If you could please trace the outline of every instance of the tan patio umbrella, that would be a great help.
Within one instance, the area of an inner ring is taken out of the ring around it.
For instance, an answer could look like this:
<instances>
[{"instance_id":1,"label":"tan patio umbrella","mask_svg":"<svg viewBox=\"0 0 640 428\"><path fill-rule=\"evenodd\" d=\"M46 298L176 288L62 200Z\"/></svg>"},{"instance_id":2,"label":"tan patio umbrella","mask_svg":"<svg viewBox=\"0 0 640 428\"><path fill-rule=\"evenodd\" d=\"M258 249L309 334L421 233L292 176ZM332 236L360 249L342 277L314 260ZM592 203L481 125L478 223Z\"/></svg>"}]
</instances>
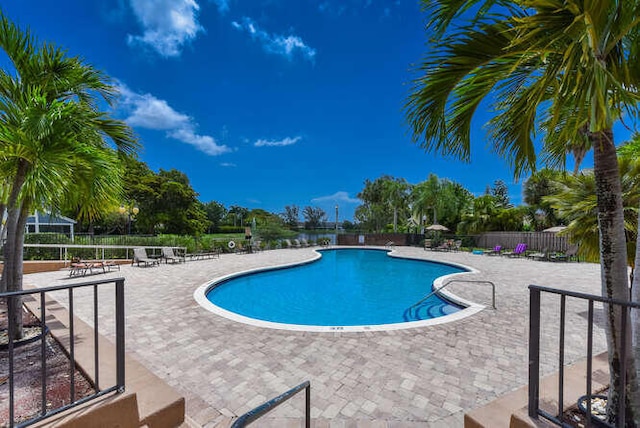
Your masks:
<instances>
[{"instance_id":1,"label":"tan patio umbrella","mask_svg":"<svg viewBox=\"0 0 640 428\"><path fill-rule=\"evenodd\" d=\"M566 229L568 227L566 226L555 226L546 229L542 231L544 232L548 232L555 233L560 232Z\"/></svg>"},{"instance_id":2,"label":"tan patio umbrella","mask_svg":"<svg viewBox=\"0 0 640 428\"><path fill-rule=\"evenodd\" d=\"M445 226L438 224L432 224L426 228L426 230L437 231L449 231L449 229Z\"/></svg>"}]
</instances>

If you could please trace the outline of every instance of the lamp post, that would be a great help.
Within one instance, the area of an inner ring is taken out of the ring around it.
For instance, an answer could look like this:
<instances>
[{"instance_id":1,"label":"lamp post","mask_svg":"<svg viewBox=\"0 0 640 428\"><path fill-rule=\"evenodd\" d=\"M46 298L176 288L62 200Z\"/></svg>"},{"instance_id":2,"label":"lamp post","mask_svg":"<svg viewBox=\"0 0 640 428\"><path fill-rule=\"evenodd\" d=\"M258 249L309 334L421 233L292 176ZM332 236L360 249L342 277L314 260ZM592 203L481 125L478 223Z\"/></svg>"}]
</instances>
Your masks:
<instances>
[{"instance_id":1,"label":"lamp post","mask_svg":"<svg viewBox=\"0 0 640 428\"><path fill-rule=\"evenodd\" d=\"M133 206L129 205L120 205L119 210L120 214L128 216L127 217L127 235L131 235L131 224L135 217L139 212L139 208L134 204Z\"/></svg>"},{"instance_id":2,"label":"lamp post","mask_svg":"<svg viewBox=\"0 0 640 428\"><path fill-rule=\"evenodd\" d=\"M339 225L338 227L339 211L339 207L337 204L335 207L335 226L336 240L337 238L338 231Z\"/></svg>"}]
</instances>

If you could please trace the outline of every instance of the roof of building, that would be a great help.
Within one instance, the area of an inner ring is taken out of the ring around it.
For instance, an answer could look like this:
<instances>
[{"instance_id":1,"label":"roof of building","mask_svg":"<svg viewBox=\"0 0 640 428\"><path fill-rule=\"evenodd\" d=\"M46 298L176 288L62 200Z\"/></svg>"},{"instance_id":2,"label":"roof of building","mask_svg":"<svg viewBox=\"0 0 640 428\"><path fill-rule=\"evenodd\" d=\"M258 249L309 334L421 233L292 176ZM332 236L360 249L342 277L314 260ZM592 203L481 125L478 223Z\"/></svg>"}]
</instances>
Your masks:
<instances>
[{"instance_id":1,"label":"roof of building","mask_svg":"<svg viewBox=\"0 0 640 428\"><path fill-rule=\"evenodd\" d=\"M31 214L27 219L27 224L36 224L36 215L38 216L37 222L42 225L69 225L76 224L76 221L67 217L59 215L54 215L48 212L44 212L36 211L36 214Z\"/></svg>"}]
</instances>

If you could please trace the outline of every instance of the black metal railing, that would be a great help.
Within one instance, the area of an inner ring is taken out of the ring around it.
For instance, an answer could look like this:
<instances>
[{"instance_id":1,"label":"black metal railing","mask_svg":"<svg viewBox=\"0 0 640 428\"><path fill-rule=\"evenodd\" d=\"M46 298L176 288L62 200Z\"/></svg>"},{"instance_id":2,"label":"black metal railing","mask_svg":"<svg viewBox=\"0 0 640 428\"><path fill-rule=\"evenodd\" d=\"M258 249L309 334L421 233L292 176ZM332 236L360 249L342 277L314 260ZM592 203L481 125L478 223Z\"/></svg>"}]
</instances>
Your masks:
<instances>
[{"instance_id":1,"label":"black metal railing","mask_svg":"<svg viewBox=\"0 0 640 428\"><path fill-rule=\"evenodd\" d=\"M301 391L305 389L305 427L310 428L310 381L306 381L301 384L278 396L268 401L248 412L244 414L234 421L231 428L242 428L253 422L265 414L271 411Z\"/></svg>"},{"instance_id":2,"label":"black metal railing","mask_svg":"<svg viewBox=\"0 0 640 428\"><path fill-rule=\"evenodd\" d=\"M564 374L566 305L568 297L586 301L588 306L587 321L587 348L585 402L585 415L588 427L593 425L591 409L592 385L594 306L595 302L616 306L620 308L621 341L620 346L625 351L631 344L627 339L629 331L628 320L631 309L640 310L640 302L632 302L606 298L599 296L532 285L530 286L529 369L528 410L529 417L536 419L540 416L559 426L566 426L563 416L564 404ZM560 318L558 352L559 363L558 382L558 415L553 415L540 408L540 362L541 296L542 292L560 296ZM626 388L622 388L618 411L619 419L616 426L625 426L625 416ZM620 363L621 383L624 384L627 370L626 350L622 356Z\"/></svg>"},{"instance_id":3,"label":"black metal railing","mask_svg":"<svg viewBox=\"0 0 640 428\"><path fill-rule=\"evenodd\" d=\"M8 427L25 427L112 392L123 392L125 387L125 333L124 278L116 278L105 280L87 282L22 291L0 293L0 299L6 299L7 304L8 328L8 362L9 414ZM41 379L40 410L38 415L28 420L17 422L15 411L16 404L15 359L16 342L10 333L16 328L14 318L16 309L21 312L23 299L34 299L34 303L38 303L40 310L38 316L40 320L41 342L39 360L41 371L40 375ZM69 369L69 397L68 404L52 409L47 409L47 371L46 356L47 348L46 337L48 328L46 324L47 314L47 293L67 291L68 305L68 336L69 342L66 351L70 360ZM86 373L93 376L93 393L82 397L78 398L75 390L77 328L74 324L74 291L81 288L93 288L93 373ZM98 325L99 309L98 288L107 284L114 284L115 294L115 348L116 371L115 384L105 387L100 386L100 357Z\"/></svg>"}]
</instances>

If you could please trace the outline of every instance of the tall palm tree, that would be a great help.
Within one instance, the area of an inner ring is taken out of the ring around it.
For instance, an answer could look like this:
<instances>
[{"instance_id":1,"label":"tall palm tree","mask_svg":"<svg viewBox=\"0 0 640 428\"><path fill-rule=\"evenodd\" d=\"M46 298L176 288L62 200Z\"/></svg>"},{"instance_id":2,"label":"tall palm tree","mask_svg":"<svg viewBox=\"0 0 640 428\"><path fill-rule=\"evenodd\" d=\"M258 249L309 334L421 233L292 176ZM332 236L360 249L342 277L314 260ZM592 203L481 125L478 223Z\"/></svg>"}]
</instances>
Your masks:
<instances>
[{"instance_id":1,"label":"tall palm tree","mask_svg":"<svg viewBox=\"0 0 640 428\"><path fill-rule=\"evenodd\" d=\"M107 138L122 152L133 153L137 144L129 127L99 111L97 105L100 100L110 102L116 91L104 75L75 57L68 57L65 52L49 44L38 45L29 32L21 30L0 13L0 45L15 68L14 72L0 70L0 178L7 183L7 213L4 269L0 289L10 291L22 290L24 228L27 217L33 209L49 208L55 211L65 204L83 204L85 215L93 215L107 201L112 201L119 194L121 186L118 156L108 143ZM16 329L10 333L16 338L22 337L20 299L11 299Z\"/></svg>"},{"instance_id":2,"label":"tall palm tree","mask_svg":"<svg viewBox=\"0 0 640 428\"><path fill-rule=\"evenodd\" d=\"M640 302L640 273L637 272L640 265L640 209L638 209L637 227L635 248L634 267L631 294L632 300L636 302ZM630 142L620 147L619 152L622 158L640 159L640 134L635 134ZM636 361L640 361L640 328L636 328L633 332L632 343L636 357ZM631 313L632 321L632 325L636 326L640 325L640 310L636 310ZM639 379L640 377L640 362L635 366ZM640 187L637 183L636 188Z\"/></svg>"},{"instance_id":3,"label":"tall palm tree","mask_svg":"<svg viewBox=\"0 0 640 428\"><path fill-rule=\"evenodd\" d=\"M558 183L562 183L566 178L566 174L560 171L544 168L535 172L524 181L522 188L523 202L529 206L531 210L530 214L532 223L536 230L542 230L546 228L559 225L561 221L556 212L544 198L546 196L558 193Z\"/></svg>"},{"instance_id":4,"label":"tall palm tree","mask_svg":"<svg viewBox=\"0 0 640 428\"><path fill-rule=\"evenodd\" d=\"M483 101L493 102L494 114L488 125L490 139L497 153L507 158L512 164L516 177L535 169L538 155L550 166L564 165L567 150L582 144L593 148L602 275L602 295L624 301L629 300L621 184L613 135L613 123L624 113L637 117L639 96L636 88L640 77L640 3L636 0L423 0L424 9L432 16L428 26L434 36L434 45L419 68L421 76L417 78L407 101L406 111L415 141L426 149L457 157L466 161L470 160L472 118ZM640 423L640 390L633 357L621 335L620 310L607 305L606 325L611 384L609 397L608 420L617 424L621 393L624 387L619 367L623 359L629 362L627 376L632 394L627 395L627 420ZM537 151L535 140L539 133L542 147Z\"/></svg>"},{"instance_id":5,"label":"tall palm tree","mask_svg":"<svg viewBox=\"0 0 640 428\"><path fill-rule=\"evenodd\" d=\"M438 224L438 214L444 201L442 193L442 185L437 175L431 173L426 180L413 186L411 196L413 211L418 214L423 218L429 214L433 213L432 220L432 224Z\"/></svg>"},{"instance_id":6,"label":"tall palm tree","mask_svg":"<svg viewBox=\"0 0 640 428\"><path fill-rule=\"evenodd\" d=\"M390 178L383 182L383 195L387 202L393 210L393 231L397 233L398 219L398 211L406 205L407 195L410 187L405 179L392 179Z\"/></svg>"},{"instance_id":7,"label":"tall palm tree","mask_svg":"<svg viewBox=\"0 0 640 428\"><path fill-rule=\"evenodd\" d=\"M569 221L567 229L561 233L568 235L573 243L579 243L579 252L582 258L592 261L598 261L599 255L599 243L597 217L596 182L593 170L585 169L576 175L556 176L553 185L553 193L542 198L544 204L556 210L561 217ZM637 218L640 201L640 161L636 157L626 156L620 156L619 163L621 178L627 248L627 264L633 268L634 262L636 236L638 229Z\"/></svg>"}]
</instances>

